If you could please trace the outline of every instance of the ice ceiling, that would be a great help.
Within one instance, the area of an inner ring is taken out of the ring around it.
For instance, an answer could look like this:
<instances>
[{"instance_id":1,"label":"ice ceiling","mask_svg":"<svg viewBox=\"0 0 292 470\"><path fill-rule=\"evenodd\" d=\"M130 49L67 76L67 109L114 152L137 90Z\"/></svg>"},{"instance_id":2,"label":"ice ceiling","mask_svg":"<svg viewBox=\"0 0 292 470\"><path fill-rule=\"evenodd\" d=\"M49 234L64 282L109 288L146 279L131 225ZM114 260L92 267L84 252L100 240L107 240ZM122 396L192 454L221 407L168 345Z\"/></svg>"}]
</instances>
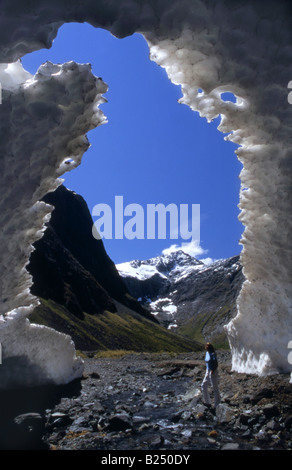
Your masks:
<instances>
[{"instance_id":1,"label":"ice ceiling","mask_svg":"<svg viewBox=\"0 0 292 470\"><path fill-rule=\"evenodd\" d=\"M98 107L107 88L101 80L93 76L89 65L70 62L62 65L43 64L34 77L23 69L19 59L28 52L51 46L60 26L66 22L87 22L96 27L103 27L119 38L135 33L142 33L150 48L150 58L165 69L171 81L182 86L183 97L181 101L210 121L221 114L220 132L229 133L228 138L240 146L236 153L243 165L241 174L240 219L245 227L241 242L243 246L241 258L246 279L238 299L238 314L226 327L232 351L232 370L262 375L292 370L288 360L288 343L292 340L291 311L291 223L292 107L288 100L288 84L292 79L292 26L289 2L279 0L262 2L249 0L51 0L2 0L0 4L0 79L2 90L0 141L1 158L0 187L1 252L0 257L1 288L0 297L0 341L2 345L3 363L0 367L0 387L68 382L82 373L82 364L75 354L74 346L70 338L51 329L30 324L28 316L38 302L30 293L31 280L25 268L34 242L42 234L43 226L52 209L39 201L44 194L58 186L62 174L80 164L83 153L88 147L86 132L107 121ZM237 96L237 103L222 101L219 95L227 91Z\"/></svg>"}]
</instances>

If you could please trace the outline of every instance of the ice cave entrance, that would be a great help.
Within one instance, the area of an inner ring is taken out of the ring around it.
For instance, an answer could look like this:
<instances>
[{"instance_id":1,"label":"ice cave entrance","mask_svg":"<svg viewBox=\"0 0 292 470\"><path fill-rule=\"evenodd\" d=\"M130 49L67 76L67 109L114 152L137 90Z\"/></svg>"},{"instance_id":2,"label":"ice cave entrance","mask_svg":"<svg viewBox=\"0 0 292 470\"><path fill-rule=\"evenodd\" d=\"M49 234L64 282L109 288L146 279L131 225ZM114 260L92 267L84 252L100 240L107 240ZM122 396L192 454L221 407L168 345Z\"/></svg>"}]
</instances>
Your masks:
<instances>
[{"instance_id":1,"label":"ice cave entrance","mask_svg":"<svg viewBox=\"0 0 292 470\"><path fill-rule=\"evenodd\" d=\"M22 62L25 69L34 74L43 62L64 63L72 60L79 63L91 63L94 75L101 77L108 85L108 91L105 95L107 102L101 107L108 120L107 124L91 131L88 135L91 147L84 156L81 165L73 171L64 175L65 185L83 196L91 211L95 204L102 202L111 205L116 195L123 195L126 203L137 203L143 205L150 203L200 204L201 217L200 224L200 244L194 246L192 252L197 257L213 259L226 258L240 253L239 241L244 230L238 219L240 182L238 177L242 167L235 155L235 144L224 141L224 135L216 129L220 122L220 116L210 124L187 106L177 103L182 94L180 86L172 84L163 69L149 59L149 50L145 39L139 33L123 39L117 39L107 31L84 24L70 23L62 26L51 48L39 50L23 57ZM163 240L104 240L105 246L111 258L117 263L134 259L145 259L158 255L172 244L180 245L182 240L169 239ZM222 93L221 99L231 101L236 99L232 93Z\"/></svg>"}]
</instances>

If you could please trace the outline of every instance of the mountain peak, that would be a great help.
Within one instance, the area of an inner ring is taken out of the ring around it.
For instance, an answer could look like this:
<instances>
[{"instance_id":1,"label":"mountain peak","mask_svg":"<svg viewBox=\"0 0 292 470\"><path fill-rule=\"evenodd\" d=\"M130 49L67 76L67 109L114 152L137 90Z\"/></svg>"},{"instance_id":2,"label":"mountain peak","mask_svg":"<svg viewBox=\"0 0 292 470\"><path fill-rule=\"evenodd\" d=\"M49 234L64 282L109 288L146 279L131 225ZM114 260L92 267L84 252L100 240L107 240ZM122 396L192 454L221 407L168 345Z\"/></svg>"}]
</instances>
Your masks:
<instances>
[{"instance_id":1,"label":"mountain peak","mask_svg":"<svg viewBox=\"0 0 292 470\"><path fill-rule=\"evenodd\" d=\"M157 275L168 277L171 277L179 275L187 270L197 269L199 267L204 267L203 263L182 250L175 250L168 253L164 253L158 256L145 260L134 260L129 262L121 263L116 266L121 275L125 277L134 277L144 280Z\"/></svg>"},{"instance_id":2,"label":"mountain peak","mask_svg":"<svg viewBox=\"0 0 292 470\"><path fill-rule=\"evenodd\" d=\"M118 270L132 295L140 300L149 310L167 328L173 328L191 338L194 333L203 341L208 337L221 342L225 342L225 334L222 327L236 312L236 299L243 280L242 271L239 256L234 256L227 259L218 260L208 265L181 250L167 251L158 256L144 261L137 260L117 265ZM214 317L219 318L214 329Z\"/></svg>"}]
</instances>

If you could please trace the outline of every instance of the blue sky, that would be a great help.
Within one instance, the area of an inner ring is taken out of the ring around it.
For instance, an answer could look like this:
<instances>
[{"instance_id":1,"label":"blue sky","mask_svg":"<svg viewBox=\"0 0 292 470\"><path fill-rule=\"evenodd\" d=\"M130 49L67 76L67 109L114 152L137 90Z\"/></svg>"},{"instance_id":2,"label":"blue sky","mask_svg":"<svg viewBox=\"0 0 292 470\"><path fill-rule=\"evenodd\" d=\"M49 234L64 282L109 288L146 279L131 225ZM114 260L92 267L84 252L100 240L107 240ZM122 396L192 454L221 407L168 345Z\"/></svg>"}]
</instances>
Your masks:
<instances>
[{"instance_id":1,"label":"blue sky","mask_svg":"<svg viewBox=\"0 0 292 470\"><path fill-rule=\"evenodd\" d=\"M140 204L147 213L147 204L193 204L200 204L200 246L205 253L197 257L217 259L237 255L242 250L238 242L244 229L238 220L238 209L241 165L234 152L237 146L224 140L224 135L217 130L220 118L209 124L186 106L177 102L181 95L181 89L170 82L164 70L149 60L148 47L143 37L137 34L124 39L117 39L104 30L94 28L87 24L67 24L60 29L51 49L44 49L25 56L22 61L25 69L34 74L41 64L48 60L54 63L61 63L72 60L81 63L91 63L94 74L101 77L108 84L109 89L105 96L108 102L100 106L108 120L107 124L98 127L87 134L92 147L85 153L80 167L65 175L65 186L84 196L91 213L94 206L99 203L108 204L114 212L115 196L123 196L125 206L131 203ZM146 259L158 255L173 244L178 245L187 240L165 238L149 240L145 236L144 240L113 239L104 241L107 252L116 264L133 259Z\"/></svg>"}]
</instances>

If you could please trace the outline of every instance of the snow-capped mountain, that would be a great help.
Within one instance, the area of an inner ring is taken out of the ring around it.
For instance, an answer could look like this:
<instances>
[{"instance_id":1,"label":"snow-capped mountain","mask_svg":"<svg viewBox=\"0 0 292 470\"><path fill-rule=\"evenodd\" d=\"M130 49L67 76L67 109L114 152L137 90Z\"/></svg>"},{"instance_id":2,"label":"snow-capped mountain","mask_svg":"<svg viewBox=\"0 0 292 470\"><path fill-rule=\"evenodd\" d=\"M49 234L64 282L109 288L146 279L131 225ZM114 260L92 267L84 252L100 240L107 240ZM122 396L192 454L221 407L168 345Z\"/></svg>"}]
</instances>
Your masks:
<instances>
[{"instance_id":1,"label":"snow-capped mountain","mask_svg":"<svg viewBox=\"0 0 292 470\"><path fill-rule=\"evenodd\" d=\"M193 339L216 341L223 344L226 340L223 326L236 314L236 299L243 281L243 275L238 255L225 260L220 260L207 265L181 250L177 250L148 260L135 260L117 265L117 269L124 280L132 296L136 298L150 310L164 326L171 328Z\"/></svg>"}]
</instances>

